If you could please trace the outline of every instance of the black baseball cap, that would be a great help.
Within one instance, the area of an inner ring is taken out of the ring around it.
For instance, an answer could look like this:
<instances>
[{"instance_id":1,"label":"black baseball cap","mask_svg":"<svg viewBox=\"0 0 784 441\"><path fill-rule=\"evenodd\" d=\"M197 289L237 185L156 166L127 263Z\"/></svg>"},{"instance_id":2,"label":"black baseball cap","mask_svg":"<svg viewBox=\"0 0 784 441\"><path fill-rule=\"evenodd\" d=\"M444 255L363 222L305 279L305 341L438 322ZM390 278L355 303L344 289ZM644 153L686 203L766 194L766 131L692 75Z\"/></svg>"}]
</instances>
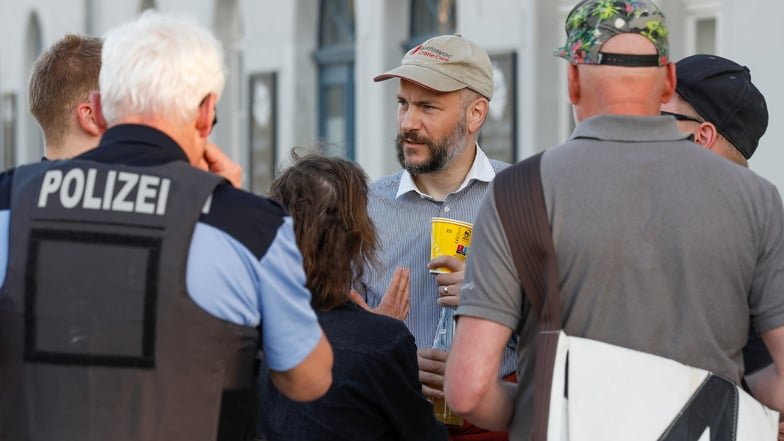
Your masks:
<instances>
[{"instance_id":1,"label":"black baseball cap","mask_svg":"<svg viewBox=\"0 0 784 441\"><path fill-rule=\"evenodd\" d=\"M699 54L684 58L676 63L677 80L676 91L684 100L688 102L703 119L715 125L719 133L727 139L747 160L752 156L757 147L759 140L765 132L768 124L768 112L765 99L758 89L752 84L749 69L730 60L714 55Z\"/></svg>"}]
</instances>

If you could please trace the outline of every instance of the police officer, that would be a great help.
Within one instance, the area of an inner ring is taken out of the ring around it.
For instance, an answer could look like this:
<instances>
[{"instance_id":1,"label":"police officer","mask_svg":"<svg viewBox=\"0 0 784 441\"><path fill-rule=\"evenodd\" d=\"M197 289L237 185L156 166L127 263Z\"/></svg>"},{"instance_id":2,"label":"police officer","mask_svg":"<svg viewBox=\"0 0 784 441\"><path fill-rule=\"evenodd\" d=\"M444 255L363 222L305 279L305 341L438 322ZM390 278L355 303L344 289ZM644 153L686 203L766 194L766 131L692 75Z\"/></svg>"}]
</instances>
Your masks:
<instances>
[{"instance_id":1,"label":"police officer","mask_svg":"<svg viewBox=\"0 0 784 441\"><path fill-rule=\"evenodd\" d=\"M0 411L0 440L243 440L255 429L255 364L260 348L277 387L293 400L311 400L323 395L331 383L332 353L313 312L289 216L279 205L233 187L225 179L194 167L217 168L214 149L207 140L214 124L215 106L224 86L221 48L213 36L196 25L177 18L150 12L107 33L104 43L99 93L92 96L98 124L106 131L98 147L71 161L51 161L21 167L0 175Z\"/></svg>"}]
</instances>

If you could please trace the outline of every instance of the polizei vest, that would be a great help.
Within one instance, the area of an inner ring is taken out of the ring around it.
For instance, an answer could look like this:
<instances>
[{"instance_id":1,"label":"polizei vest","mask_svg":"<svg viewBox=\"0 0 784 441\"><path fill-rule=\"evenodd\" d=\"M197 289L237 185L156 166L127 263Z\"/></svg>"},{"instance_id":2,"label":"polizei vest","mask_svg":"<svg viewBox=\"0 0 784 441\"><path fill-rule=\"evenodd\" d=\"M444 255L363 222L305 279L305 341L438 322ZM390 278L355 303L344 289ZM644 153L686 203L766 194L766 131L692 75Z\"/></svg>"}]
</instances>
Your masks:
<instances>
[{"instance_id":1,"label":"polizei vest","mask_svg":"<svg viewBox=\"0 0 784 441\"><path fill-rule=\"evenodd\" d=\"M235 325L214 317L197 306L187 294L185 274L191 237L202 210L206 210L220 178L178 161L156 167L129 167L85 161L56 161L17 168L14 178L11 203L8 271L0 296L0 441L184 441L245 440L255 427L255 363L259 337L256 328Z\"/></svg>"}]
</instances>

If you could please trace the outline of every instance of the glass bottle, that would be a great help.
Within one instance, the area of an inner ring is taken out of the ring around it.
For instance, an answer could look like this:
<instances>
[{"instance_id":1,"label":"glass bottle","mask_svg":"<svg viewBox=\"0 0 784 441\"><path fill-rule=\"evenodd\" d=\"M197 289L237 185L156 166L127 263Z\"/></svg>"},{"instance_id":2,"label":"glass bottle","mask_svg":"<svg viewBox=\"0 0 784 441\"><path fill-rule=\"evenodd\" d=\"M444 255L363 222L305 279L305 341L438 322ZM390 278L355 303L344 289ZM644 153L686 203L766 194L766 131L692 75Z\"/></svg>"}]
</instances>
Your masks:
<instances>
[{"instance_id":1,"label":"glass bottle","mask_svg":"<svg viewBox=\"0 0 784 441\"><path fill-rule=\"evenodd\" d=\"M455 307L446 306L441 308L440 314L435 337L432 347L438 349L449 352L454 336L455 328L455 321L454 319ZM464 420L459 416L453 413L443 398L428 397L433 404L436 418L445 424L453 426L461 426Z\"/></svg>"}]
</instances>

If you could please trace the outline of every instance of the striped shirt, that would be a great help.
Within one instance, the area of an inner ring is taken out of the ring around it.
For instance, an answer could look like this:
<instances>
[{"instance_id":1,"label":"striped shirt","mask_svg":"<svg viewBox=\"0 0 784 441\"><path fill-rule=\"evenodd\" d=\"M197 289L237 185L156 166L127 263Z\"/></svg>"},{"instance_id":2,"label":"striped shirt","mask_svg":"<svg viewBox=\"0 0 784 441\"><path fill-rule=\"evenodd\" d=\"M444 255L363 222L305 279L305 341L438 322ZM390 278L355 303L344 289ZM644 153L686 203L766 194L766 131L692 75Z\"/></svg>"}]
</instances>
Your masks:
<instances>
[{"instance_id":1,"label":"striped shirt","mask_svg":"<svg viewBox=\"0 0 784 441\"><path fill-rule=\"evenodd\" d=\"M430 348L433 343L441 307L436 302L438 296L435 275L429 273L427 265L430 260L431 217L443 217L473 223L482 200L495 174L510 165L499 161L489 159L477 145L477 153L473 164L461 186L442 201L438 201L418 190L410 174L404 170L373 182L370 187L368 211L378 231L379 239L378 256L379 264L377 268L367 268L358 289L364 296L369 306L374 308L378 306L397 267L407 267L411 269L411 289L410 312L405 322L415 339L418 348ZM506 350L500 374L504 376L514 371L516 366L513 346L509 345Z\"/></svg>"}]
</instances>

